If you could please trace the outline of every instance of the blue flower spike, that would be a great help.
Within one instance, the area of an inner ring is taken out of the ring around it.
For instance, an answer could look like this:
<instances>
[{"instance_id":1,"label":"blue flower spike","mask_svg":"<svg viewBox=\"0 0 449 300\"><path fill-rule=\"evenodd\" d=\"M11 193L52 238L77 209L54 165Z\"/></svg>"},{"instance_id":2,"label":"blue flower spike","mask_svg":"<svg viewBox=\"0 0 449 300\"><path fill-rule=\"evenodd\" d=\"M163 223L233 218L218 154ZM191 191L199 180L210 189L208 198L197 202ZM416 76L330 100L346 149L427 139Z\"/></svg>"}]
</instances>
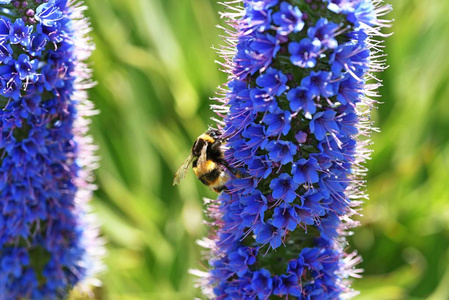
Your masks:
<instances>
[{"instance_id":1,"label":"blue flower spike","mask_svg":"<svg viewBox=\"0 0 449 300\"><path fill-rule=\"evenodd\" d=\"M102 261L104 250L94 216L90 213L89 200L95 187L92 182L92 171L96 165L95 148L87 134L90 115L95 113L92 103L87 100L86 87L93 85L85 61L93 47L84 33L88 31L88 23L82 13L85 8L80 1L52 0L29 0L25 1L0 1L3 14L0 18L0 148L1 155L0 164L0 299L65 299L74 288L90 293L91 288L101 283L97 277L103 268Z\"/></svg>"},{"instance_id":2,"label":"blue flower spike","mask_svg":"<svg viewBox=\"0 0 449 300\"><path fill-rule=\"evenodd\" d=\"M212 221L210 236L201 243L209 249L208 261L210 268L200 280L204 295L212 299L346 299L357 293L351 287L351 277L358 277L361 271L356 266L361 260L355 251L348 251L345 241L346 231L358 224L350 219L364 198L363 163L367 157L369 140L365 137L373 130L366 121L368 110L377 102L369 97L377 96L374 89L378 84L372 73L385 68L379 57L378 39L386 36L379 31L390 23L378 19L392 8L378 0L323 0L301 1L263 0L230 0L225 3L227 11L230 39L220 52L229 73L228 90L222 91L218 113L228 111L219 125L223 130L228 149L225 156L231 167L238 170L241 176L231 180L217 201L206 200L206 212Z\"/></svg>"}]
</instances>

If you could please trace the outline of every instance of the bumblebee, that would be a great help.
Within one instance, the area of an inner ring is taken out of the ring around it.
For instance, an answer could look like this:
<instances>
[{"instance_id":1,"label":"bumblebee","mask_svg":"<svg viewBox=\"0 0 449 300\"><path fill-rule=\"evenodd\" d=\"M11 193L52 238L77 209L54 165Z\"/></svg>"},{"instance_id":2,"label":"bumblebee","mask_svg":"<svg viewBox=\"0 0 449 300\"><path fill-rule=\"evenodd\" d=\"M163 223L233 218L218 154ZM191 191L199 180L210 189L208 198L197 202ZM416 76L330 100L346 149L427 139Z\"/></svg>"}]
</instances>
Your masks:
<instances>
[{"instance_id":1,"label":"bumblebee","mask_svg":"<svg viewBox=\"0 0 449 300\"><path fill-rule=\"evenodd\" d=\"M190 155L183 163L174 175L173 185L179 184L184 178L188 168L192 162L193 171L199 180L204 184L219 194L224 189L226 184L230 180L230 175L227 171L235 174L227 162L224 158L224 145L226 141L222 137L222 131L211 128L198 137L192 146Z\"/></svg>"}]
</instances>

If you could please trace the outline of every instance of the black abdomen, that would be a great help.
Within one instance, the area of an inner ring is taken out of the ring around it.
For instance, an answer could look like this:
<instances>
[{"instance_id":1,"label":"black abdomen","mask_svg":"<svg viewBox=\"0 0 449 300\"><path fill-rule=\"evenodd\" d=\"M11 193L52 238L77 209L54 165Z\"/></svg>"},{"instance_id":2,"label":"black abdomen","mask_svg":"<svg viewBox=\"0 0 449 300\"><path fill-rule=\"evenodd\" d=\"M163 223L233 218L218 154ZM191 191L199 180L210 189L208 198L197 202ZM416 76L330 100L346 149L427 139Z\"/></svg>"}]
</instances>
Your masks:
<instances>
[{"instance_id":1,"label":"black abdomen","mask_svg":"<svg viewBox=\"0 0 449 300\"><path fill-rule=\"evenodd\" d=\"M202 183L209 186L213 184L218 180L220 176L222 171L218 168L216 168L211 171L200 176L199 179Z\"/></svg>"}]
</instances>

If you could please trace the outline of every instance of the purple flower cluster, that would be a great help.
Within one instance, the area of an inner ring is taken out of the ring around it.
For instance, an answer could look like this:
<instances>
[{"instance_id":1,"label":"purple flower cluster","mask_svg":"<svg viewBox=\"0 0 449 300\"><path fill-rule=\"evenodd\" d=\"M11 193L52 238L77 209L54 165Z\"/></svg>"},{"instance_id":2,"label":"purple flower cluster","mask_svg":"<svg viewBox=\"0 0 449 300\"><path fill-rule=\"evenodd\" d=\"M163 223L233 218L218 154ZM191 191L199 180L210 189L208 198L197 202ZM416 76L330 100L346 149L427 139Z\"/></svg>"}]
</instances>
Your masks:
<instances>
[{"instance_id":1,"label":"purple flower cluster","mask_svg":"<svg viewBox=\"0 0 449 300\"><path fill-rule=\"evenodd\" d=\"M293 1L271 0L244 0L241 15L228 14L230 24L235 30L232 46L224 47L221 54L227 62L229 76L228 89L224 91L221 111L227 111L223 123L228 148L226 157L231 166L239 170L242 176L231 181L219 199L208 204L208 210L214 230L209 239L211 270L206 278L211 299L268 299L273 296L291 299L338 299L353 293L349 285L349 276L356 276L359 271L354 267L360 259L355 253L345 253L344 236L346 230L357 224L349 219L364 197L363 182L359 177L364 174L363 161L367 158L366 141L358 138L371 132L367 112L374 101L367 97L377 95L374 91L378 84L366 82L372 72L383 69L383 61L374 59L381 56L378 42L373 38L385 24L377 18L389 10L389 6L380 6L381 1L361 0L315 0ZM228 6L236 12L235 1L229 1ZM235 48L235 55L228 55Z\"/></svg>"},{"instance_id":2,"label":"purple flower cluster","mask_svg":"<svg viewBox=\"0 0 449 300\"><path fill-rule=\"evenodd\" d=\"M88 201L94 187L91 181L91 170L95 166L94 147L87 135L88 117L94 112L84 90L90 85L90 71L82 61L89 55L92 47L85 35L89 28L82 13L85 8L80 3L64 0L49 0L8 1L2 0L0 7L0 164L0 299L60 299L66 297L71 288L77 285L96 283L95 273L101 269L102 244L94 220L89 212Z\"/></svg>"}]
</instances>

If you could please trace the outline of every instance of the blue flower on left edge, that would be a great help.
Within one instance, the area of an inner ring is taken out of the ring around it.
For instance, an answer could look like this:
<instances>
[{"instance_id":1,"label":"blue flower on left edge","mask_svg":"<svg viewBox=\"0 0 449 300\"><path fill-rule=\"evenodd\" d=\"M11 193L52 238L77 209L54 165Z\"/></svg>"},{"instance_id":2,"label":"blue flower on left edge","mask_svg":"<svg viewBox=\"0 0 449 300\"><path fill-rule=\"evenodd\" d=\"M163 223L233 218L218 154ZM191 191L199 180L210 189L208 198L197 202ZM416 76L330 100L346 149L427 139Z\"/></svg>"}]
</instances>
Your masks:
<instances>
[{"instance_id":1,"label":"blue flower on left edge","mask_svg":"<svg viewBox=\"0 0 449 300\"><path fill-rule=\"evenodd\" d=\"M98 273L102 271L103 242L99 236L95 218L89 212L88 202L95 188L91 172L94 159L94 150L89 137L85 137L89 117L92 113L85 89L92 82L84 61L93 45L86 44L85 34L88 24L82 14L82 1L37 1L13 1L13 6L5 7L11 1L1 1L4 16L0 16L0 151L2 155L0 161L0 251L0 299L66 299L74 287L86 292L99 283Z\"/></svg>"}]
</instances>

